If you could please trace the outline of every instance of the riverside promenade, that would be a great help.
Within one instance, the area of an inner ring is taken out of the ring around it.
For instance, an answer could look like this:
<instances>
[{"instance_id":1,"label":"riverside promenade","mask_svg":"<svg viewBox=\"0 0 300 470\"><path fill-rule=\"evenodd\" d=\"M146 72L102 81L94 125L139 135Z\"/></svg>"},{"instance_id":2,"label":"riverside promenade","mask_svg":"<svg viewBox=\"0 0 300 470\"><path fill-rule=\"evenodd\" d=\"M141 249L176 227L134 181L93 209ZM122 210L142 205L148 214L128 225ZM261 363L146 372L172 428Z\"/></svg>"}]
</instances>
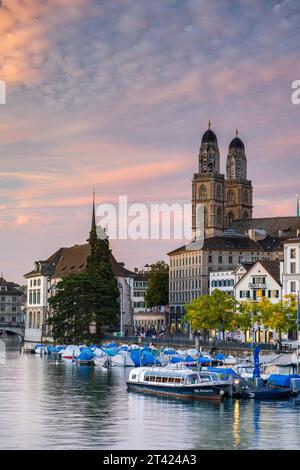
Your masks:
<instances>
[{"instance_id":1,"label":"riverside promenade","mask_svg":"<svg viewBox=\"0 0 300 470\"><path fill-rule=\"evenodd\" d=\"M195 348L199 349L223 351L229 353L246 353L252 351L258 344L262 351L275 353L292 352L292 349L288 347L279 348L279 346L272 343L247 343L236 341L227 341L211 339L207 340L197 338L191 338L181 335L167 335L163 338L159 338L136 336L128 336L120 338L116 338L115 336L105 336L102 341L115 341L130 344L134 344L147 345L151 343L159 348L163 347L186 348Z\"/></svg>"}]
</instances>

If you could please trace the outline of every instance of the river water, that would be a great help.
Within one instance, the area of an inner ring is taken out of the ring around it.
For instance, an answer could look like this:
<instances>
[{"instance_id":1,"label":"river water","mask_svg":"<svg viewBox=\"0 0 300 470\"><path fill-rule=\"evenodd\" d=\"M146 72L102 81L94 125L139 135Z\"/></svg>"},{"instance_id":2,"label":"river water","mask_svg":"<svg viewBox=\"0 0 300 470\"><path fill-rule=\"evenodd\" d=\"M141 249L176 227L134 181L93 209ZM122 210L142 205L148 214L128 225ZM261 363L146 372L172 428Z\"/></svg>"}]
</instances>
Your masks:
<instances>
[{"instance_id":1,"label":"river water","mask_svg":"<svg viewBox=\"0 0 300 470\"><path fill-rule=\"evenodd\" d=\"M300 406L293 400L278 401L274 402L245 400L226 400L220 404L213 404L209 402L190 402L140 395L126 390L126 379L129 371L119 368L105 370L99 367L78 366L64 362L55 363L46 357L21 353L16 339L6 341L6 357L0 365L0 420L1 426L0 449L176 449L180 450L209 449L300 449Z\"/></svg>"}]
</instances>

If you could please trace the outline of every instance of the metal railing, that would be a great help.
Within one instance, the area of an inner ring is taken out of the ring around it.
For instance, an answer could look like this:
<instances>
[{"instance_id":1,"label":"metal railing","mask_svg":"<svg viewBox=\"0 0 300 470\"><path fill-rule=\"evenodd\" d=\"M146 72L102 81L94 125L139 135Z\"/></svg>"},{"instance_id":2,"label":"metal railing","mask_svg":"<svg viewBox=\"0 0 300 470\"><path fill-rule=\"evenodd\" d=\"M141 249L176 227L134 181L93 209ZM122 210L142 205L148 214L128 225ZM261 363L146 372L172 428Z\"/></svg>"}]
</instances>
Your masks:
<instances>
[{"instance_id":1,"label":"metal railing","mask_svg":"<svg viewBox=\"0 0 300 470\"><path fill-rule=\"evenodd\" d=\"M232 341L225 340L194 338L193 339L185 337L179 336L166 336L163 338L158 338L134 336L128 336L121 338L117 338L113 336L107 336L102 338L103 341L119 342L135 344L148 345L151 343L158 346L164 346L185 347L192 348L196 345L206 347L210 349L217 348L215 349L238 350L245 351L254 349L255 346L260 345L261 350L272 351L278 351L277 345L270 343L248 343L231 340ZM285 348L285 350L289 350L291 348Z\"/></svg>"},{"instance_id":2,"label":"metal railing","mask_svg":"<svg viewBox=\"0 0 300 470\"><path fill-rule=\"evenodd\" d=\"M25 328L25 322L0 322L0 330L2 326L3 328L7 327L22 328Z\"/></svg>"}]
</instances>

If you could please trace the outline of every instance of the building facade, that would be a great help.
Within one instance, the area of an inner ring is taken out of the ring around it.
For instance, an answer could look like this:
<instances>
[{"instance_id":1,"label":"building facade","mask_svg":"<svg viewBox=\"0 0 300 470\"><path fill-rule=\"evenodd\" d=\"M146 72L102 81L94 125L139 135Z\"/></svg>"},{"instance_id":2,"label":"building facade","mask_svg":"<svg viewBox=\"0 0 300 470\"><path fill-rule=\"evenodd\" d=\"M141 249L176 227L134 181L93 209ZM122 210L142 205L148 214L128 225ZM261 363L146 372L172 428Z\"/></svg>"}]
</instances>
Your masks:
<instances>
[{"instance_id":1,"label":"building facade","mask_svg":"<svg viewBox=\"0 0 300 470\"><path fill-rule=\"evenodd\" d=\"M246 266L254 263L258 260L283 260L283 244L285 240L294 236L300 231L300 217L284 217L252 218L253 202L253 192L252 183L248 179L245 146L237 134L229 146L226 165L226 176L220 173L220 155L216 134L209 128L202 137L199 154L198 173L193 175L192 186L192 241L168 253L170 269L169 280L169 293L170 315L174 322L179 325L181 317L185 311L185 305L197 297L209 293L210 289L209 277L212 273L225 270L230 271L242 264L240 275L241 277Z\"/></svg>"},{"instance_id":2,"label":"building facade","mask_svg":"<svg viewBox=\"0 0 300 470\"><path fill-rule=\"evenodd\" d=\"M209 278L209 294L213 294L211 293L216 289L217 289L223 292L226 292L231 295L234 296L234 292L235 276L233 271L231 270L220 270L222 271L211 272Z\"/></svg>"},{"instance_id":3,"label":"building facade","mask_svg":"<svg viewBox=\"0 0 300 470\"><path fill-rule=\"evenodd\" d=\"M295 238L287 240L284 244L284 257L282 277L283 287L283 295L290 295L288 294L296 295L299 299L300 287L300 238Z\"/></svg>"},{"instance_id":4,"label":"building facade","mask_svg":"<svg viewBox=\"0 0 300 470\"><path fill-rule=\"evenodd\" d=\"M14 323L20 323L23 321L22 306L22 298L24 293L17 284L6 281L1 275L0 280L0 328L1 324Z\"/></svg>"}]
</instances>

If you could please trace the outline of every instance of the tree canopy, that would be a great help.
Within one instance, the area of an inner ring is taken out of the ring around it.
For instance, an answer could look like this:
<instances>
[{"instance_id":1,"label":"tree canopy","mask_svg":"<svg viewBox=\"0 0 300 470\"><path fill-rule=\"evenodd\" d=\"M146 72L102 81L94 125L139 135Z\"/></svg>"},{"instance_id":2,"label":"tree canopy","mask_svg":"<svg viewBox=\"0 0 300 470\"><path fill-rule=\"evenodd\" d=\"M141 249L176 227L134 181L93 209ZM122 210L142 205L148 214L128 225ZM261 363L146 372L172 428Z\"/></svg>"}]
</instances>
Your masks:
<instances>
[{"instance_id":1,"label":"tree canopy","mask_svg":"<svg viewBox=\"0 0 300 470\"><path fill-rule=\"evenodd\" d=\"M223 339L225 336L225 332L234 329L234 322L237 309L237 300L228 293L215 289L211 295L205 295L191 301L191 303L186 306L186 319L191 326L193 330L202 330L217 329L223 333Z\"/></svg>"},{"instance_id":2,"label":"tree canopy","mask_svg":"<svg viewBox=\"0 0 300 470\"><path fill-rule=\"evenodd\" d=\"M163 261L159 261L152 265L148 277L148 289L146 293L145 298L146 306L149 307L164 305L167 305L169 302L169 268L167 264Z\"/></svg>"},{"instance_id":3,"label":"tree canopy","mask_svg":"<svg viewBox=\"0 0 300 470\"><path fill-rule=\"evenodd\" d=\"M111 255L108 238L98 238L95 218L94 207L92 225L88 241L90 246L90 254L87 259L86 266L83 272L76 274L72 274L63 278L56 286L56 294L48 301L53 312L48 321L52 328L52 334L55 340L63 342L76 342L89 340L92 338L91 329L92 325L96 327L97 334L101 334L104 330L110 330L117 327L119 323L120 308L119 297L119 291L115 274L112 267L111 259Z\"/></svg>"}]
</instances>

